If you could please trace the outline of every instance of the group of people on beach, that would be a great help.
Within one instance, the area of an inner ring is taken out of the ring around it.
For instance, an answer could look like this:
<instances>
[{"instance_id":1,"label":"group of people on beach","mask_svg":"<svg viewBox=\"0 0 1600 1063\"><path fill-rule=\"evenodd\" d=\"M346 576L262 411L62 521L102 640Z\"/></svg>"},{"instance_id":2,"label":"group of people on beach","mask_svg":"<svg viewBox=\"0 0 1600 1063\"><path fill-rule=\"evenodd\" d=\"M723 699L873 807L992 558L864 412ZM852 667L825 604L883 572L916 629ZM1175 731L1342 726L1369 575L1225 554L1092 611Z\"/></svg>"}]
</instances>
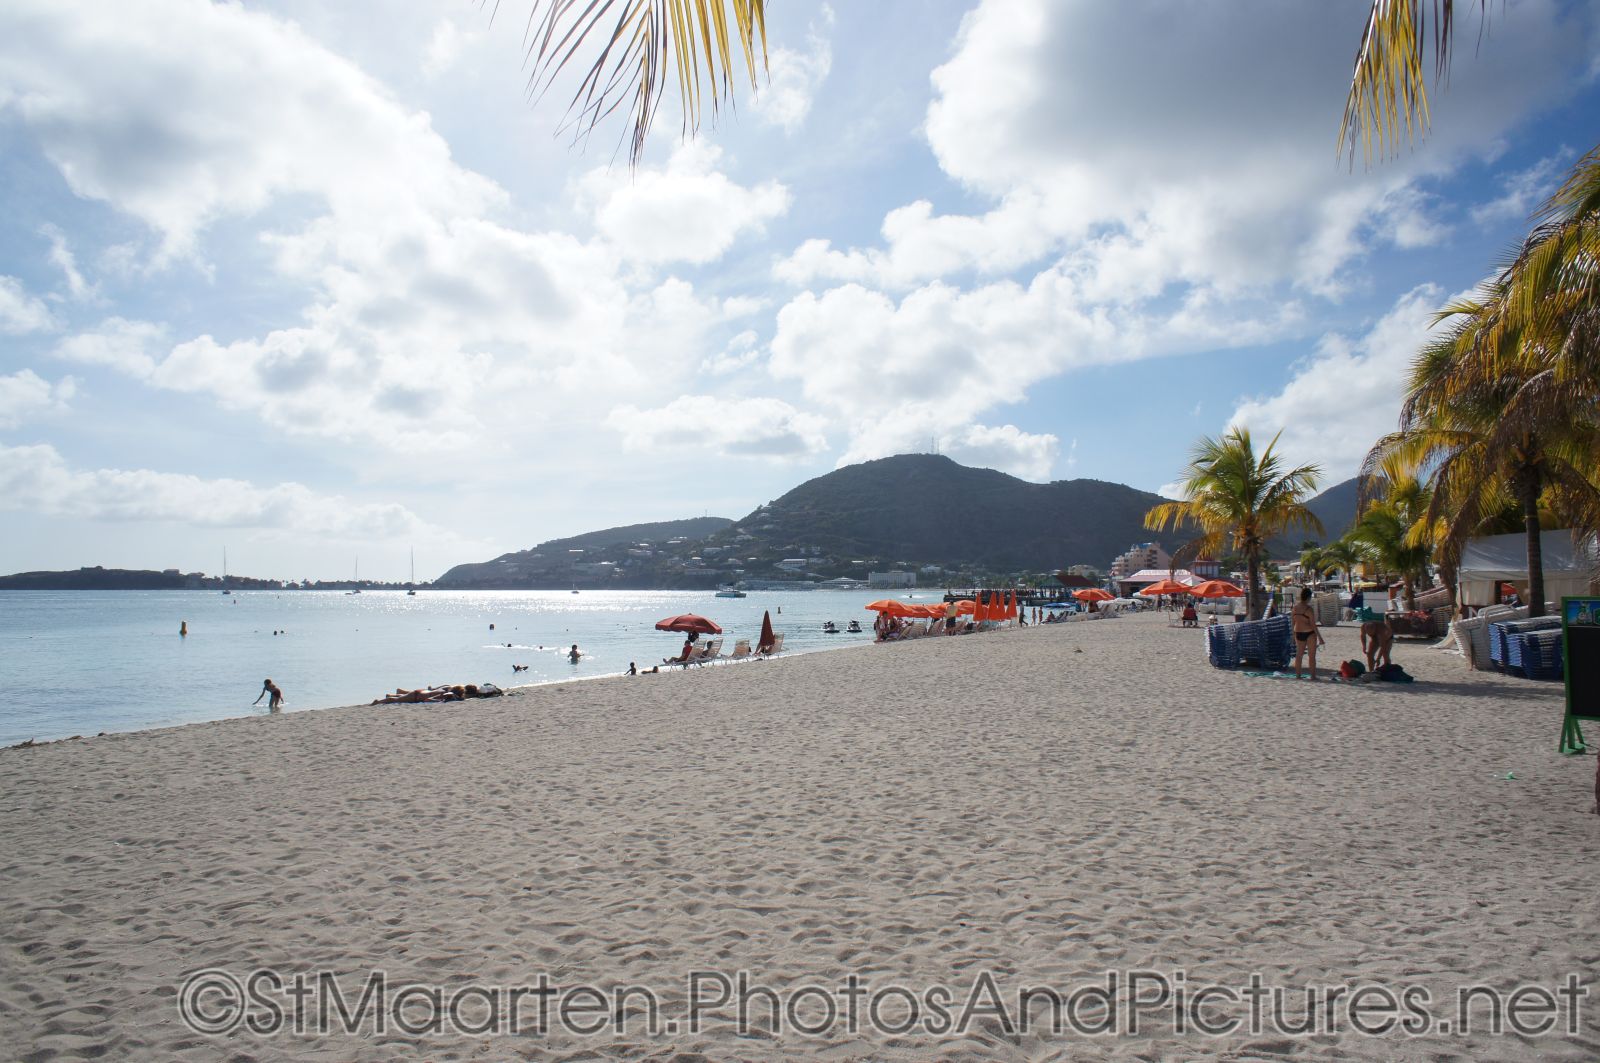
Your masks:
<instances>
[{"instance_id":1,"label":"group of people on beach","mask_svg":"<svg viewBox=\"0 0 1600 1063\"><path fill-rule=\"evenodd\" d=\"M1311 588L1303 588L1290 613L1295 645L1294 676L1299 679L1302 674L1302 661L1308 661L1310 679L1317 679L1317 649L1325 644L1312 600ZM1391 658L1394 634L1386 617L1362 622L1360 629L1360 644L1368 672L1392 666Z\"/></svg>"}]
</instances>

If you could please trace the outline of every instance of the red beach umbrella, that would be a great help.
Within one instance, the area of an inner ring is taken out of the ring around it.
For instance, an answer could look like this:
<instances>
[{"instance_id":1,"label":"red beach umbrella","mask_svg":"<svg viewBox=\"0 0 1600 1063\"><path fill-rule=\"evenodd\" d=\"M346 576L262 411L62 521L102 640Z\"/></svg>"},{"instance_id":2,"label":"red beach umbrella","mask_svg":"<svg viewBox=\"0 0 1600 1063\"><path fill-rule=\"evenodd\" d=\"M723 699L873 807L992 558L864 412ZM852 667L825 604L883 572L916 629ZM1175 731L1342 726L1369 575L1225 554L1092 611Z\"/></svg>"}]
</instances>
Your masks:
<instances>
[{"instance_id":1,"label":"red beach umbrella","mask_svg":"<svg viewBox=\"0 0 1600 1063\"><path fill-rule=\"evenodd\" d=\"M769 652L776 640L771 621L770 611L764 611L761 630L757 645L758 652Z\"/></svg>"},{"instance_id":2,"label":"red beach umbrella","mask_svg":"<svg viewBox=\"0 0 1600 1063\"><path fill-rule=\"evenodd\" d=\"M681 614L658 621L655 625L656 630L703 634L722 634L722 628L707 618L694 614Z\"/></svg>"},{"instance_id":3,"label":"red beach umbrella","mask_svg":"<svg viewBox=\"0 0 1600 1063\"><path fill-rule=\"evenodd\" d=\"M1245 591L1232 583L1224 580L1210 580L1187 589L1187 593L1203 598L1244 597Z\"/></svg>"}]
</instances>

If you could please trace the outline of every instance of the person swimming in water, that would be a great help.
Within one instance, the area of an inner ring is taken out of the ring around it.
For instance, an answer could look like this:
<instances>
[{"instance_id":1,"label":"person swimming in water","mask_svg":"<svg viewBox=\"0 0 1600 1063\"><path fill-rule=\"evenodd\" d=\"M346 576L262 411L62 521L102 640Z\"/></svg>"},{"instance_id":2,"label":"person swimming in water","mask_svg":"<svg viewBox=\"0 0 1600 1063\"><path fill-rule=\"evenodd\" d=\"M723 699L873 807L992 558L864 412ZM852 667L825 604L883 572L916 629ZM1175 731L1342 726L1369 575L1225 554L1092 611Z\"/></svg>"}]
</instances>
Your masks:
<instances>
[{"instance_id":1,"label":"person swimming in water","mask_svg":"<svg viewBox=\"0 0 1600 1063\"><path fill-rule=\"evenodd\" d=\"M571 663L576 664L582 655L579 650L577 644L572 644L568 656Z\"/></svg>"}]
</instances>

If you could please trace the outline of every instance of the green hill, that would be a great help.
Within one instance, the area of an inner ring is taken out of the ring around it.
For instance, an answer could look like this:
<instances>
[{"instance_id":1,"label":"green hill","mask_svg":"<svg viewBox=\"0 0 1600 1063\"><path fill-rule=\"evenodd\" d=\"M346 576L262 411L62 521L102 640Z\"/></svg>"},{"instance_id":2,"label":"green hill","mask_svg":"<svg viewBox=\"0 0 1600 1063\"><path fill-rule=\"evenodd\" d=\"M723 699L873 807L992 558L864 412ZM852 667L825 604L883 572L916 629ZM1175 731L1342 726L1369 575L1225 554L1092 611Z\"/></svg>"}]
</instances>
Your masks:
<instances>
[{"instance_id":1,"label":"green hill","mask_svg":"<svg viewBox=\"0 0 1600 1063\"><path fill-rule=\"evenodd\" d=\"M730 519L705 517L616 527L545 542L530 549L508 553L487 562L458 564L434 581L434 588L469 589L516 588L561 588L568 585L588 587L612 586L617 577L610 573L601 574L591 570L594 565L628 557L628 549L647 543L668 553L668 541L682 538L696 544L733 523ZM704 579L673 580L642 572L627 586L700 586Z\"/></svg>"},{"instance_id":2,"label":"green hill","mask_svg":"<svg viewBox=\"0 0 1600 1063\"><path fill-rule=\"evenodd\" d=\"M1103 567L1134 543L1158 538L1143 526L1144 513L1162 498L1124 485L1084 479L1035 484L994 470L965 467L944 456L920 454L895 456L841 468L804 483L741 520L736 528L713 538L713 543L743 535L740 548L744 553L819 554L833 559L862 558L950 567L974 567L992 571L1051 570L1080 562Z\"/></svg>"}]
</instances>

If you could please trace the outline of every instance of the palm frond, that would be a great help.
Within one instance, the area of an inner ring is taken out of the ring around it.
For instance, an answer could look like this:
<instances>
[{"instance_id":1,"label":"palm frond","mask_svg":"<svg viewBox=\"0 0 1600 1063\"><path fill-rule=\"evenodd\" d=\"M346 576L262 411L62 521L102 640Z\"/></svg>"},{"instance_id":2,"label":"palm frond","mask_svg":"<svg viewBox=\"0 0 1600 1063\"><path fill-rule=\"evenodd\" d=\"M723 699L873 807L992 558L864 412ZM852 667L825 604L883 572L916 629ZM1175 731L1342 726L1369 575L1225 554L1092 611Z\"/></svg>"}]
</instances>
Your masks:
<instances>
[{"instance_id":1,"label":"palm frond","mask_svg":"<svg viewBox=\"0 0 1600 1063\"><path fill-rule=\"evenodd\" d=\"M767 50L763 0L533 0L527 37L530 94L541 97L569 65L596 56L581 78L563 124L579 141L587 138L601 121L625 107L630 115L629 162L638 165L673 70L682 108L682 132L687 136L699 130L704 110L709 107L713 122L724 104L733 105L735 71L742 66L754 90L759 84L758 73L766 70Z\"/></svg>"},{"instance_id":2,"label":"palm frond","mask_svg":"<svg viewBox=\"0 0 1600 1063\"><path fill-rule=\"evenodd\" d=\"M1407 144L1426 132L1430 121L1424 55L1431 38L1435 80L1442 80L1448 74L1456 12L1454 0L1373 0L1357 53L1338 139L1337 156L1342 158L1348 149L1353 166L1358 139L1366 163L1371 163L1375 141L1381 155L1398 154L1403 127ZM1479 0L1481 10L1486 11L1487 0Z\"/></svg>"}]
</instances>

